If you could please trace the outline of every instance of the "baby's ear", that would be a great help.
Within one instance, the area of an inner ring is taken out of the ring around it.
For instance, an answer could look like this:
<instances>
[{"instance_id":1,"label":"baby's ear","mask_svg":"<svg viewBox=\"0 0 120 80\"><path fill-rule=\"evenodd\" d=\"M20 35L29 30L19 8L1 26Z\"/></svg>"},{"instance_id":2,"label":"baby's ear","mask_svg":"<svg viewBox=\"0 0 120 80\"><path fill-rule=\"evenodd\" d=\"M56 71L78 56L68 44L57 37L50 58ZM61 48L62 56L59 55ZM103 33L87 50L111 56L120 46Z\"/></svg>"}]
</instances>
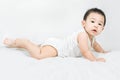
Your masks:
<instances>
[{"instance_id":1,"label":"baby's ear","mask_svg":"<svg viewBox=\"0 0 120 80\"><path fill-rule=\"evenodd\" d=\"M85 26L85 20L82 20L81 23L84 28Z\"/></svg>"}]
</instances>

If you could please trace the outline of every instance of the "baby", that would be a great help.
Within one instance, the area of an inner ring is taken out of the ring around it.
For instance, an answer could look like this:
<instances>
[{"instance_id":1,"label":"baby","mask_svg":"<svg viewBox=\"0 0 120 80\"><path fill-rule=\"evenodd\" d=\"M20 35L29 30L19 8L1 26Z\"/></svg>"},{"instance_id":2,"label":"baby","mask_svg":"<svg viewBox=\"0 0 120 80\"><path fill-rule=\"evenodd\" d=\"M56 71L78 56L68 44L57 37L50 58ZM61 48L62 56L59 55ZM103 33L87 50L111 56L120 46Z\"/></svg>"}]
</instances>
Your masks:
<instances>
[{"instance_id":1,"label":"baby","mask_svg":"<svg viewBox=\"0 0 120 80\"><path fill-rule=\"evenodd\" d=\"M87 59L91 61L98 61L105 62L105 59L103 58L98 58L93 55L91 49L93 49L98 52L103 53L107 53L104 50L95 39L95 36L99 35L104 29L104 27L106 23L106 17L104 13L101 9L95 8L90 8L92 9L87 10L85 14L81 23L82 23L82 27L84 28L75 32L71 35L67 37L62 39L54 38L49 38L46 40L39 46L37 46L39 45L34 43L29 40L20 38L15 39L15 40L7 38L4 40L4 44L9 47L14 48L22 48L28 51L31 57L38 59L42 59L50 57L54 57L58 56L63 57L80 57L82 56Z\"/></svg>"}]
</instances>

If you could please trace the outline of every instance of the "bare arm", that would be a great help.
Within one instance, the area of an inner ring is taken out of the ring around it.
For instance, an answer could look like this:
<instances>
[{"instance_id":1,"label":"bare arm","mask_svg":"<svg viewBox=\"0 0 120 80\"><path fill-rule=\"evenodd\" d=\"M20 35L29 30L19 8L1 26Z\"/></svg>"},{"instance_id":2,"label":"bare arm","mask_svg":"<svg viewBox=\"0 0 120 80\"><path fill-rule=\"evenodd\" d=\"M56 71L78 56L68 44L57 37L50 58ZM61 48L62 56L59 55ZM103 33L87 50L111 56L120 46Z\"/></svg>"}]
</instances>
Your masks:
<instances>
[{"instance_id":1,"label":"bare arm","mask_svg":"<svg viewBox=\"0 0 120 80\"><path fill-rule=\"evenodd\" d=\"M83 56L84 57L89 60L92 61L100 61L105 62L105 59L103 58L96 58L92 53L88 46L88 35L85 33L80 33L78 36L78 42L80 50Z\"/></svg>"},{"instance_id":2,"label":"bare arm","mask_svg":"<svg viewBox=\"0 0 120 80\"><path fill-rule=\"evenodd\" d=\"M105 53L104 49L103 49L97 41L94 41L93 46L94 50L101 53Z\"/></svg>"},{"instance_id":3,"label":"bare arm","mask_svg":"<svg viewBox=\"0 0 120 80\"><path fill-rule=\"evenodd\" d=\"M92 61L95 61L96 59L96 58L89 49L88 44L88 35L85 33L80 33L78 36L78 42L80 50L83 56L88 59Z\"/></svg>"}]
</instances>

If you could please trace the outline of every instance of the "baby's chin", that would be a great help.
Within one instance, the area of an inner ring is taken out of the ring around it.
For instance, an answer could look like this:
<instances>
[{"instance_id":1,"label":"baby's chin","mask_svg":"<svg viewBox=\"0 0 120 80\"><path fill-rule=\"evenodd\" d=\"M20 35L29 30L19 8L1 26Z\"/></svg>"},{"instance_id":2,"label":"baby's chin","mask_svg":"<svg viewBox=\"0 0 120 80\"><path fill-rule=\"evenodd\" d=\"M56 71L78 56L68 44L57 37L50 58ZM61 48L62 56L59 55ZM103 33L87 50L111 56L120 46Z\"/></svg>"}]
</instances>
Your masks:
<instances>
[{"instance_id":1,"label":"baby's chin","mask_svg":"<svg viewBox=\"0 0 120 80\"><path fill-rule=\"evenodd\" d=\"M93 36L99 36L97 35L101 34L96 31L92 31L90 34Z\"/></svg>"},{"instance_id":2,"label":"baby's chin","mask_svg":"<svg viewBox=\"0 0 120 80\"><path fill-rule=\"evenodd\" d=\"M100 34L95 33L97 34L93 33L88 34L90 35L94 37L94 36L98 36Z\"/></svg>"},{"instance_id":3,"label":"baby's chin","mask_svg":"<svg viewBox=\"0 0 120 80\"><path fill-rule=\"evenodd\" d=\"M93 34L93 36L98 36L100 34Z\"/></svg>"},{"instance_id":4,"label":"baby's chin","mask_svg":"<svg viewBox=\"0 0 120 80\"><path fill-rule=\"evenodd\" d=\"M93 36L98 36L100 34L97 32L92 31L88 32L89 35L95 37Z\"/></svg>"}]
</instances>

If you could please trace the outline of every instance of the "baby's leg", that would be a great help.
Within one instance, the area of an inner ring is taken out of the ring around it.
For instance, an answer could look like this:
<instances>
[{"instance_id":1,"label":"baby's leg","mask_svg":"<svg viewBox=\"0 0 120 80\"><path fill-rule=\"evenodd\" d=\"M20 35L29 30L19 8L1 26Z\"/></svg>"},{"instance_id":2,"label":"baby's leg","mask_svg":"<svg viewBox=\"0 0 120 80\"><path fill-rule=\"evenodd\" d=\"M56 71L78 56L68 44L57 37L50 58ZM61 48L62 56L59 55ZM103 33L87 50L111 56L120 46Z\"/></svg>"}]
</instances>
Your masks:
<instances>
[{"instance_id":1,"label":"baby's leg","mask_svg":"<svg viewBox=\"0 0 120 80\"><path fill-rule=\"evenodd\" d=\"M31 57L38 59L43 59L44 58L57 56L57 52L56 49L51 46L47 45L42 47L40 47L37 45L26 39L19 39L13 40L9 39L5 39L4 42L4 44L10 47L23 48L27 50L30 54Z\"/></svg>"},{"instance_id":2,"label":"baby's leg","mask_svg":"<svg viewBox=\"0 0 120 80\"><path fill-rule=\"evenodd\" d=\"M4 41L4 44L8 46L8 47L15 48L22 48L26 50L30 53L31 57L36 57L40 55L40 49L37 45L26 39L16 39L14 40L6 38Z\"/></svg>"},{"instance_id":3,"label":"baby's leg","mask_svg":"<svg viewBox=\"0 0 120 80\"><path fill-rule=\"evenodd\" d=\"M6 38L3 43L9 47L14 48L24 48L24 46L27 40L25 39L17 39L13 40L13 39Z\"/></svg>"},{"instance_id":4,"label":"baby's leg","mask_svg":"<svg viewBox=\"0 0 120 80\"><path fill-rule=\"evenodd\" d=\"M50 57L54 57L57 56L57 52L56 49L51 46L47 45L42 47L40 47L37 45L36 45L33 43L29 41L27 44L25 49L30 53L31 57L38 59L42 59Z\"/></svg>"},{"instance_id":5,"label":"baby's leg","mask_svg":"<svg viewBox=\"0 0 120 80\"><path fill-rule=\"evenodd\" d=\"M56 57L58 54L57 50L53 47L49 45L45 45L45 46L40 47L40 54L38 58L39 59L41 59L51 57Z\"/></svg>"}]
</instances>

